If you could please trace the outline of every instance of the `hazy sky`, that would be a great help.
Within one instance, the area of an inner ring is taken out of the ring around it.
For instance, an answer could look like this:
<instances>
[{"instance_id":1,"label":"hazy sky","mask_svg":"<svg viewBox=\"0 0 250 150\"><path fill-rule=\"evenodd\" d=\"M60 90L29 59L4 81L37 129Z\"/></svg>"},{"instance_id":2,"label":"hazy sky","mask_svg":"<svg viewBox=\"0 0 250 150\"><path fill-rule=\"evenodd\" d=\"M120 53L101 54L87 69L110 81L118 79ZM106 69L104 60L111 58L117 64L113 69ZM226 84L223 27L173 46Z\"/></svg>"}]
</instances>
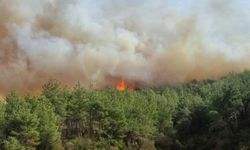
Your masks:
<instances>
[{"instance_id":1,"label":"hazy sky","mask_svg":"<svg viewBox=\"0 0 250 150\"><path fill-rule=\"evenodd\" d=\"M220 40L220 42L222 41L230 43L226 47L220 51L225 51L227 55L233 58L237 58L238 55L245 55L245 50L235 50L239 48L243 48L239 45L243 45L247 44L248 50L249 52L250 32L250 1L248 0L199 0L201 1L195 0L169 0L165 2L167 2L168 8L176 10L177 13L181 15L191 15L195 16L201 29L205 32L212 36L207 36L211 42L215 43ZM234 38L242 42L232 43ZM232 40L228 40L231 38Z\"/></svg>"},{"instance_id":2,"label":"hazy sky","mask_svg":"<svg viewBox=\"0 0 250 150\"><path fill-rule=\"evenodd\" d=\"M64 83L72 85L79 81L86 87L102 88L115 85L120 78L146 86L157 86L187 82L191 80L216 79L231 72L241 72L250 68L250 1L246 0L22 0L0 0L0 94L5 93L12 89L16 89L24 92L28 90L34 91L50 78L56 78Z\"/></svg>"}]
</instances>

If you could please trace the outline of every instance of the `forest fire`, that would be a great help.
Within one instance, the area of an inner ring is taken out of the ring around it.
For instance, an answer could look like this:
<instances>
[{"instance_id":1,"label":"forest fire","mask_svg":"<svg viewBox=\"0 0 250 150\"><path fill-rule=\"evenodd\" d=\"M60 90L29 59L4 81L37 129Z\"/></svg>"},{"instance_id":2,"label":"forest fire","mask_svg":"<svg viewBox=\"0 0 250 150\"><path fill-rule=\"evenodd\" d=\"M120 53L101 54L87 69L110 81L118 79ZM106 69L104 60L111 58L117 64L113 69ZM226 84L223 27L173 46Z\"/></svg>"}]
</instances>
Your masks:
<instances>
[{"instance_id":1,"label":"forest fire","mask_svg":"<svg viewBox=\"0 0 250 150\"><path fill-rule=\"evenodd\" d=\"M124 91L125 90L127 86L125 81L123 79L116 85L116 89L119 91Z\"/></svg>"},{"instance_id":2,"label":"forest fire","mask_svg":"<svg viewBox=\"0 0 250 150\"><path fill-rule=\"evenodd\" d=\"M136 89L136 86L134 82L127 82L123 79L122 78L116 86L116 89L119 91L123 91L127 89L134 90Z\"/></svg>"},{"instance_id":3,"label":"forest fire","mask_svg":"<svg viewBox=\"0 0 250 150\"><path fill-rule=\"evenodd\" d=\"M250 150L250 20L250 0L178 0L4 0L0 0L0 149L20 150L31 149L73 149L108 149L112 150L127 149L135 150L180 149L213 149Z\"/></svg>"}]
</instances>

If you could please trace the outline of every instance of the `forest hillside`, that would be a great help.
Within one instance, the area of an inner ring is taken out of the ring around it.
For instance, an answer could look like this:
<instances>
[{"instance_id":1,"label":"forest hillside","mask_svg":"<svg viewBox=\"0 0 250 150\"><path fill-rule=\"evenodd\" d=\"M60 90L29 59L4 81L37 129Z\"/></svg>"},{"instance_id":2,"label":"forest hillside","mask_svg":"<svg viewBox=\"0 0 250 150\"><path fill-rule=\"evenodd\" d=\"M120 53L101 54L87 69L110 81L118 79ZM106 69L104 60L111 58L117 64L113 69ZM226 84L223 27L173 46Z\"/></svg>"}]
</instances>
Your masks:
<instances>
[{"instance_id":1,"label":"forest hillside","mask_svg":"<svg viewBox=\"0 0 250 150\"><path fill-rule=\"evenodd\" d=\"M63 87L57 80L51 80L43 86L42 95L36 96L29 94L22 96L18 95L18 91L9 93L0 105L0 149L7 150L59 150L63 149L68 150L90 150L94 149L121 150L149 150L153 149L162 150L170 149L177 150L185 149L193 150L197 149L202 150L219 149L236 150L240 149L243 150L250 149L250 71L239 74L232 74L218 80L196 81L174 87L144 88L133 90L126 90L122 92L112 88L100 90L89 90L84 88L78 84L73 88Z\"/></svg>"}]
</instances>

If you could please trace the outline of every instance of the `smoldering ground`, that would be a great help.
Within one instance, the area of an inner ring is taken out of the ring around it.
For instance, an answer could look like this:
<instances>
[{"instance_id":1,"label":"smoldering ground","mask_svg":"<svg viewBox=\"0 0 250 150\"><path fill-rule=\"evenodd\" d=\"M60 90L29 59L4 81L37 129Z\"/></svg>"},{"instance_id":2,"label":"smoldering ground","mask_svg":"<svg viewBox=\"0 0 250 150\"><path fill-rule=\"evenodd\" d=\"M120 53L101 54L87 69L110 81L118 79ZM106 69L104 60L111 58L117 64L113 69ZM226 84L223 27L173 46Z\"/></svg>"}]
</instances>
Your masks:
<instances>
[{"instance_id":1,"label":"smoldering ground","mask_svg":"<svg viewBox=\"0 0 250 150\"><path fill-rule=\"evenodd\" d=\"M86 87L101 88L112 85L121 78L148 86L158 86L168 84L177 84L193 80L216 79L231 72L240 72L250 68L249 56L250 52L250 29L250 13L246 6L237 7L238 3L232 0L224 0L220 1L214 0L202 0L189 6L183 6L189 4L182 0L173 6L172 1L154 0L124 0L27 0L23 1L15 0L0 0L0 90L2 94L14 89L22 92L35 91L50 78L55 78L66 84L72 85L79 82Z\"/></svg>"}]
</instances>

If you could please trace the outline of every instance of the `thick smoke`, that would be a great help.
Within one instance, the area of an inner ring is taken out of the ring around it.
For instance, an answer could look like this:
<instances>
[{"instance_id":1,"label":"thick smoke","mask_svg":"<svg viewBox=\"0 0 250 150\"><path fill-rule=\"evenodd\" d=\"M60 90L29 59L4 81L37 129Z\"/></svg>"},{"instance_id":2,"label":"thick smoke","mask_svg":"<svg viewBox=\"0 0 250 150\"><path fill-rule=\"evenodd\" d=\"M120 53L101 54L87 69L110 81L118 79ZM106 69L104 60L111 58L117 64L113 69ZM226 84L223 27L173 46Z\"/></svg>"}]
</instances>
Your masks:
<instances>
[{"instance_id":1,"label":"thick smoke","mask_svg":"<svg viewBox=\"0 0 250 150\"><path fill-rule=\"evenodd\" d=\"M98 88L111 86L121 78L146 86L158 86L166 84L176 84L193 80L214 79L232 72L239 72L250 68L249 58L250 54L250 29L250 13L248 7L231 0L203 0L194 2L181 0L173 5L171 1L155 0L50 0L0 0L0 91L3 95L10 90L15 89L21 91L35 91L50 78L55 78L66 84L74 85L78 81L87 87Z\"/></svg>"}]
</instances>

